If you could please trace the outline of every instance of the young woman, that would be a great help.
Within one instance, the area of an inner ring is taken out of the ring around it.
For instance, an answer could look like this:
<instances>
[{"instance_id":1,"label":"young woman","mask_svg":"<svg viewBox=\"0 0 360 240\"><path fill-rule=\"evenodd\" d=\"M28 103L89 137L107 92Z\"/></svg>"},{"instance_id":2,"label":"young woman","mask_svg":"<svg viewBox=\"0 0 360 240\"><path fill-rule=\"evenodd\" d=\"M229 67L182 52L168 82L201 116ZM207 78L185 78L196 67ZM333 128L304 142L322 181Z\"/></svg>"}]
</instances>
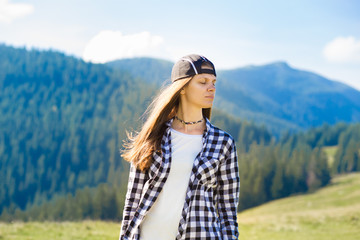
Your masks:
<instances>
[{"instance_id":1,"label":"young woman","mask_svg":"<svg viewBox=\"0 0 360 240\"><path fill-rule=\"evenodd\" d=\"M235 142L231 136L210 123L211 110L215 94L216 71L213 64L206 58L202 56L191 54L180 59L173 67L171 77L172 83L160 93L147 110L149 115L140 132L133 136L129 136L129 141L124 150L123 158L131 163L127 194L124 208L120 239L155 240L188 239L238 239L237 210L240 183Z\"/></svg>"}]
</instances>

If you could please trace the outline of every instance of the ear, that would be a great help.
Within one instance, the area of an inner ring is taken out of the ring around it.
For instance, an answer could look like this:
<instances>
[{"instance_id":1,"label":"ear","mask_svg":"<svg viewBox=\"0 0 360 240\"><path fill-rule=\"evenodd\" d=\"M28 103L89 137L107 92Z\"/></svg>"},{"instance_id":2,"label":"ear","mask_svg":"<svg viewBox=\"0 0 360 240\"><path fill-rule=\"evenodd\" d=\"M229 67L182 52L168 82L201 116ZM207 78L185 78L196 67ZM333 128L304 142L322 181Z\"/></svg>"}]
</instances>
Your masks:
<instances>
[{"instance_id":1,"label":"ear","mask_svg":"<svg viewBox=\"0 0 360 240\"><path fill-rule=\"evenodd\" d=\"M181 95L184 95L185 93L185 89L183 87L180 92Z\"/></svg>"}]
</instances>

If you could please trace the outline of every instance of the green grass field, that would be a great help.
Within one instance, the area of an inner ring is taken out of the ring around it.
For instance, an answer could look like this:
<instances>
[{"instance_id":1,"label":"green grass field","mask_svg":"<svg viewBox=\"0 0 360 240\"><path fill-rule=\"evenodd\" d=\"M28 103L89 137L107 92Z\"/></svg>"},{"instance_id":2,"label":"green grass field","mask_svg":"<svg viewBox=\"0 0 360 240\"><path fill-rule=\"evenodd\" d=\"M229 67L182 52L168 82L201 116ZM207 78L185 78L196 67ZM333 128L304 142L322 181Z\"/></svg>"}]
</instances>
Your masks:
<instances>
[{"instance_id":1,"label":"green grass field","mask_svg":"<svg viewBox=\"0 0 360 240\"><path fill-rule=\"evenodd\" d=\"M7 239L11 240L15 239L38 240L53 240L57 239L66 240L74 239L85 240L96 240L119 239L120 223L97 221L83 221L81 222L25 222L27 223L19 222L15 222L10 224L0 223L0 240Z\"/></svg>"},{"instance_id":2,"label":"green grass field","mask_svg":"<svg viewBox=\"0 0 360 240\"><path fill-rule=\"evenodd\" d=\"M321 189L314 193L310 194L294 196L270 202L261 206L245 211L239 214L239 223L240 239L247 240L324 240L340 239L343 240L354 240L360 238L360 173L335 177L329 186ZM81 222L47 222L43 223L35 222L24 223L20 222L10 223L0 223L0 239L34 239L38 240L61 239L84 239L88 240L103 239L117 239L119 234L120 224L112 222L90 221L85 221Z\"/></svg>"}]
</instances>

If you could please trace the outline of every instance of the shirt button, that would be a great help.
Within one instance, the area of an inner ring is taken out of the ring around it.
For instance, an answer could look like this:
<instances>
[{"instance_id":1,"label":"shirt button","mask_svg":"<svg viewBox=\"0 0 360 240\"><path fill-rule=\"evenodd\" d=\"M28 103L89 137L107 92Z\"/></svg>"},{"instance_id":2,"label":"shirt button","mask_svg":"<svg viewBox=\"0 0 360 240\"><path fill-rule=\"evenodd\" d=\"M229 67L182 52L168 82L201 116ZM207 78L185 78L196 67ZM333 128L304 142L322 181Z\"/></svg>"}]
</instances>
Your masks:
<instances>
[{"instance_id":1,"label":"shirt button","mask_svg":"<svg viewBox=\"0 0 360 240\"><path fill-rule=\"evenodd\" d=\"M153 185L149 185L149 189L151 189L152 190L154 186Z\"/></svg>"},{"instance_id":2,"label":"shirt button","mask_svg":"<svg viewBox=\"0 0 360 240\"><path fill-rule=\"evenodd\" d=\"M139 213L137 211L135 214L135 217L138 217L139 215Z\"/></svg>"}]
</instances>

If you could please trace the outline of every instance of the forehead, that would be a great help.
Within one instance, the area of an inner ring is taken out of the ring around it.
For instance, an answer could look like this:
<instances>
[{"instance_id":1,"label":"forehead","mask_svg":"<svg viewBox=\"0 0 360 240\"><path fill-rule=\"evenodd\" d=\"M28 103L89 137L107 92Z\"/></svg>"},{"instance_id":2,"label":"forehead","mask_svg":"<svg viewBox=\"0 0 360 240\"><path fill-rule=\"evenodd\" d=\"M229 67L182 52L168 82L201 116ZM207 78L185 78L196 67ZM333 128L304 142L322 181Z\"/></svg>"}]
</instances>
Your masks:
<instances>
[{"instance_id":1,"label":"forehead","mask_svg":"<svg viewBox=\"0 0 360 240\"><path fill-rule=\"evenodd\" d=\"M193 79L196 80L203 79L216 80L216 76L212 75L214 74L202 73L204 74L199 74L195 75Z\"/></svg>"}]
</instances>

